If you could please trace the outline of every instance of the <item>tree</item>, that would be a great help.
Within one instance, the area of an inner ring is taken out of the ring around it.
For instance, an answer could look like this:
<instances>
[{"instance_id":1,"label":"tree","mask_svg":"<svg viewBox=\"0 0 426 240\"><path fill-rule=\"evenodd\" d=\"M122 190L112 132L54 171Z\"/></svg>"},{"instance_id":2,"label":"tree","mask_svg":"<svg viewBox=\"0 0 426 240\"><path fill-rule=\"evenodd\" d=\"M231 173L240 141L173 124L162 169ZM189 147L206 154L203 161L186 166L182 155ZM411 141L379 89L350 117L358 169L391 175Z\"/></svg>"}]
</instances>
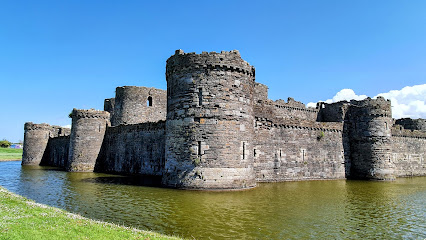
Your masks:
<instances>
[{"instance_id":1,"label":"tree","mask_svg":"<svg viewBox=\"0 0 426 240\"><path fill-rule=\"evenodd\" d=\"M5 148L6 148L10 147L12 143L5 139L4 139L0 141L0 147Z\"/></svg>"}]
</instances>

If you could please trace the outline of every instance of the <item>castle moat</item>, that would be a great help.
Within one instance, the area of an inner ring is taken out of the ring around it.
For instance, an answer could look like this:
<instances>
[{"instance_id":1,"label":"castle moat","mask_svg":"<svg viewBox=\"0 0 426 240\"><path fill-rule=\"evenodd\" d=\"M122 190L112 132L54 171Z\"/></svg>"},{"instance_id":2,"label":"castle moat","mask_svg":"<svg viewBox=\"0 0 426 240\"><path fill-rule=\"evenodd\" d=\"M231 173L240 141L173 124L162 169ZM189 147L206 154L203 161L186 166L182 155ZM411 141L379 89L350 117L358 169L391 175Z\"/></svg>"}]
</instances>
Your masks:
<instances>
[{"instance_id":1,"label":"castle moat","mask_svg":"<svg viewBox=\"0 0 426 240\"><path fill-rule=\"evenodd\" d=\"M258 187L250 190L221 192L207 191L187 191L164 188L142 186L142 179L97 173L79 173L60 171L53 168L34 166L21 166L21 162L0 162L0 184L11 191L39 202L64 209L91 218L158 232L177 235L188 238L209 239L426 239L426 177L400 178L391 182L341 180L268 183L258 183Z\"/></svg>"}]
</instances>

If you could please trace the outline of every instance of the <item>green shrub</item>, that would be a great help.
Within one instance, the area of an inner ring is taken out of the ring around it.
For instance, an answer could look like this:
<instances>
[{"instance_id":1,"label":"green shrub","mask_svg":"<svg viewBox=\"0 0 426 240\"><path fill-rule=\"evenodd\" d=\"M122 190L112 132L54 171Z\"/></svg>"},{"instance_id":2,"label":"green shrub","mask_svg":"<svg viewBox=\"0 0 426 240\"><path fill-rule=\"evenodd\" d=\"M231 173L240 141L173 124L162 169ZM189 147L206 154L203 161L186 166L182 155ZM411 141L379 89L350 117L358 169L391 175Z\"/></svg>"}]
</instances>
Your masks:
<instances>
[{"instance_id":1,"label":"green shrub","mask_svg":"<svg viewBox=\"0 0 426 240\"><path fill-rule=\"evenodd\" d=\"M4 139L0 141L0 147L5 148L6 148L10 147L12 143L5 139Z\"/></svg>"}]
</instances>

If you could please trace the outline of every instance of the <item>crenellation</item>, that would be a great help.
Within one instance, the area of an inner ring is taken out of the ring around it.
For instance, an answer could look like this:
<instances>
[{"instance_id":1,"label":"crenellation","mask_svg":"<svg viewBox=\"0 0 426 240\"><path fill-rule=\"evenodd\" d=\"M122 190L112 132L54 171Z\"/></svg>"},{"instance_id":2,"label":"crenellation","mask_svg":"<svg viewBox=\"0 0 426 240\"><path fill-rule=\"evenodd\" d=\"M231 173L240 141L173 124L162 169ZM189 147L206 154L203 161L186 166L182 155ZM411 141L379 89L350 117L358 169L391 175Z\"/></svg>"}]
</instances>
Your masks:
<instances>
[{"instance_id":1,"label":"crenellation","mask_svg":"<svg viewBox=\"0 0 426 240\"><path fill-rule=\"evenodd\" d=\"M255 82L255 68L242 59L238 51L186 53L182 50L176 50L174 55L167 60L166 69L167 90L144 87L130 86L117 87L115 98L104 99L104 111L72 109L72 129L44 124L25 123L23 165L46 165L59 167L71 171L91 171L119 174L131 174L153 177L164 186L173 188L218 190L245 189L255 187L257 182L333 179L393 180L397 177L426 176L426 119L392 119L391 102L381 97L330 103L318 102L316 108L307 107L302 103L291 98L275 101L268 99L268 86Z\"/></svg>"},{"instance_id":2,"label":"crenellation","mask_svg":"<svg viewBox=\"0 0 426 240\"><path fill-rule=\"evenodd\" d=\"M71 114L71 118L74 119L88 118L101 119L109 120L110 115L108 112L104 111L97 110L93 109L83 110L85 109L76 109L74 108Z\"/></svg>"}]
</instances>

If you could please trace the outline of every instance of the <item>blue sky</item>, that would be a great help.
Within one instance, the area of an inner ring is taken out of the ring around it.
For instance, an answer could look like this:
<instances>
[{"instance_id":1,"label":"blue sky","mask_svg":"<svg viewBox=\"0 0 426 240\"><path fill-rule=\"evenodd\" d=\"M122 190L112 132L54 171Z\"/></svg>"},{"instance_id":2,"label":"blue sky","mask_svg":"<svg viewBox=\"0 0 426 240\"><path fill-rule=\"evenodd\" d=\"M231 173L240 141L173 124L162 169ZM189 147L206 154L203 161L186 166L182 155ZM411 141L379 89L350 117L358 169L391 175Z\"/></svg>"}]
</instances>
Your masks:
<instances>
[{"instance_id":1,"label":"blue sky","mask_svg":"<svg viewBox=\"0 0 426 240\"><path fill-rule=\"evenodd\" d=\"M352 89L356 94L374 97L378 94L426 83L426 1L395 1L391 0L329 1L170 1L7 1L0 1L0 94L3 104L0 119L0 138L15 141L23 139L23 124L28 121L58 125L71 124L67 114L74 108L103 108L103 99L113 97L116 86L130 85L166 88L165 73L165 62L178 48L188 52L217 51L238 49L245 60L256 67L256 80L269 86L270 99L285 99L289 96L306 103L333 98L341 89Z\"/></svg>"}]
</instances>

